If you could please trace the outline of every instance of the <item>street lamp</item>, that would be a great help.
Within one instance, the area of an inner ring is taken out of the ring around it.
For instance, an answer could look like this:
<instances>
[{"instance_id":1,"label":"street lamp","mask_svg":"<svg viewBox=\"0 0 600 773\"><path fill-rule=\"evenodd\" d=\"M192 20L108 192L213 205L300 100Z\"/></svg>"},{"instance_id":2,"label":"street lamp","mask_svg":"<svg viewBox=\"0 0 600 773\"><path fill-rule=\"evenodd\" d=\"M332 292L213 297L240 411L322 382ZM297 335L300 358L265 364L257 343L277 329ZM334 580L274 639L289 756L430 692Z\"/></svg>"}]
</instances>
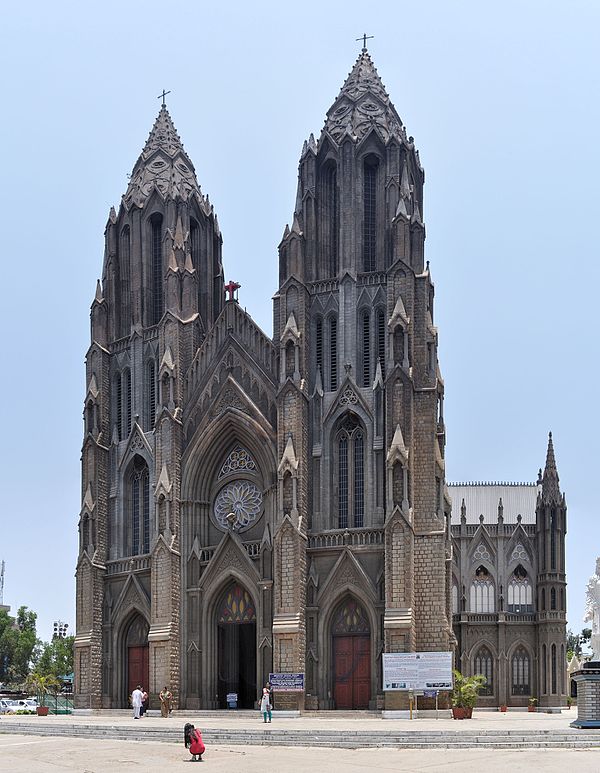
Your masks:
<instances>
[{"instance_id":1,"label":"street lamp","mask_svg":"<svg viewBox=\"0 0 600 773\"><path fill-rule=\"evenodd\" d=\"M53 628L53 639L62 638L66 638L67 634L68 624L60 620L56 620L58 621L54 621Z\"/></svg>"}]
</instances>

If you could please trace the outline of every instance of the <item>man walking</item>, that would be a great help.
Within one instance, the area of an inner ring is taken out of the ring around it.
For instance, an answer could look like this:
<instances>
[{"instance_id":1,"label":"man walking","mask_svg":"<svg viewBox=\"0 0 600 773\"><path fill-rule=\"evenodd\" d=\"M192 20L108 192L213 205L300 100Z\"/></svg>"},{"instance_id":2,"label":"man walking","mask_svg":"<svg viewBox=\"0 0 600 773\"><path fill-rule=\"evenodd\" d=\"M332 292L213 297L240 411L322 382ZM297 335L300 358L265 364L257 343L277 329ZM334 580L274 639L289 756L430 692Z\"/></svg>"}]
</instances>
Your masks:
<instances>
[{"instance_id":1,"label":"man walking","mask_svg":"<svg viewBox=\"0 0 600 773\"><path fill-rule=\"evenodd\" d=\"M131 699L133 710L133 719L139 719L140 715L140 709L142 705L143 701L143 695L140 684L138 685L132 694Z\"/></svg>"}]
</instances>

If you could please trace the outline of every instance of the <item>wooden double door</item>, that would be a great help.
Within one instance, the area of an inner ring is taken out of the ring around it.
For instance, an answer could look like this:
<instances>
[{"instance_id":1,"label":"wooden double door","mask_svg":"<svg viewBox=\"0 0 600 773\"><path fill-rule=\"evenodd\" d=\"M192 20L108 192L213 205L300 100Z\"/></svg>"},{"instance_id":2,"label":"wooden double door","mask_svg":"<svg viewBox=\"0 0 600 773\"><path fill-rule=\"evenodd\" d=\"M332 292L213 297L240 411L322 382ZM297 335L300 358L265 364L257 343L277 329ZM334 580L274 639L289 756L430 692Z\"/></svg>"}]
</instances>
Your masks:
<instances>
[{"instance_id":1,"label":"wooden double door","mask_svg":"<svg viewBox=\"0 0 600 773\"><path fill-rule=\"evenodd\" d=\"M147 644L144 646L128 646L128 695L129 697L139 684L148 692L150 687L149 682L149 648Z\"/></svg>"},{"instance_id":2,"label":"wooden double door","mask_svg":"<svg viewBox=\"0 0 600 773\"><path fill-rule=\"evenodd\" d=\"M333 637L334 687L334 700L336 709L368 709L369 705L371 686L371 674L370 635L339 635Z\"/></svg>"}]
</instances>

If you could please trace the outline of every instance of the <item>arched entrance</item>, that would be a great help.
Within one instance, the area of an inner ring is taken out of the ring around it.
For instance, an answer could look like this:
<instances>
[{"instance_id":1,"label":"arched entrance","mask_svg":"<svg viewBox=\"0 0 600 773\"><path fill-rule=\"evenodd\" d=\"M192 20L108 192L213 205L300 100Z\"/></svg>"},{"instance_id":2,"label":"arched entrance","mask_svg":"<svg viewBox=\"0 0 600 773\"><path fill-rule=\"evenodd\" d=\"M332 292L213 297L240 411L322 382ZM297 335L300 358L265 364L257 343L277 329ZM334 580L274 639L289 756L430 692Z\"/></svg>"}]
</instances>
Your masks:
<instances>
[{"instance_id":1,"label":"arched entrance","mask_svg":"<svg viewBox=\"0 0 600 773\"><path fill-rule=\"evenodd\" d=\"M339 606L333 616L331 629L332 635L333 665L333 695L336 709L367 709L369 705L371 686L371 650L370 627L366 613L362 605L355 598L347 597Z\"/></svg>"},{"instance_id":2,"label":"arched entrance","mask_svg":"<svg viewBox=\"0 0 600 773\"><path fill-rule=\"evenodd\" d=\"M126 688L127 692L124 697L126 706L129 696L138 684L149 690L149 650L148 639L149 627L147 622L141 615L137 614L130 623L125 637L126 673Z\"/></svg>"},{"instance_id":3,"label":"arched entrance","mask_svg":"<svg viewBox=\"0 0 600 773\"><path fill-rule=\"evenodd\" d=\"M232 583L222 596L217 607L216 619L218 640L218 696L220 708L227 708L227 694L236 693L238 697L237 708L253 708L257 699L256 672L256 612L254 603L248 592L239 583Z\"/></svg>"}]
</instances>

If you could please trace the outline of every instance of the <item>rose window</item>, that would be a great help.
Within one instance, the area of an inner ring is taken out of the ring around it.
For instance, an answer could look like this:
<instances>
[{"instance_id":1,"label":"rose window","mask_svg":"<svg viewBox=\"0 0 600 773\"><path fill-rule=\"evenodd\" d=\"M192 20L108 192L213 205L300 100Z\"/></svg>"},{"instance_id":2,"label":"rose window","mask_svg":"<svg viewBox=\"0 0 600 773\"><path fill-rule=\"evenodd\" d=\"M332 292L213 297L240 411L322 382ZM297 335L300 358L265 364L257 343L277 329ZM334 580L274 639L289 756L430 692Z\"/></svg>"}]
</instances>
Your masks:
<instances>
[{"instance_id":1,"label":"rose window","mask_svg":"<svg viewBox=\"0 0 600 773\"><path fill-rule=\"evenodd\" d=\"M216 498L214 508L214 515L219 525L226 529L230 528L239 529L245 528L255 521L261 511L262 505L262 493L253 482L245 480L237 480L228 484L220 490Z\"/></svg>"}]
</instances>

